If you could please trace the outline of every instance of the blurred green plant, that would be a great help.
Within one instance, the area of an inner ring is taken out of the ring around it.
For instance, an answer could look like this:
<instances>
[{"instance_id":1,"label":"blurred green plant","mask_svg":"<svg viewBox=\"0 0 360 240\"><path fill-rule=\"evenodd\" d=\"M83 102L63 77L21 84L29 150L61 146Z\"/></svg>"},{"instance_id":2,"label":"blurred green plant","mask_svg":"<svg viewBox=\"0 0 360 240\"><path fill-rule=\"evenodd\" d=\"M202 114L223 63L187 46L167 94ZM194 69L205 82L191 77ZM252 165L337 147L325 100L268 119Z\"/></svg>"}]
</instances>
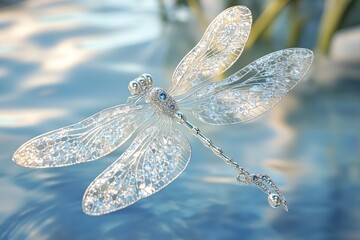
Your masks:
<instances>
[{"instance_id":1,"label":"blurred green plant","mask_svg":"<svg viewBox=\"0 0 360 240\"><path fill-rule=\"evenodd\" d=\"M259 37L263 34L266 30L274 21L282 9L286 6L289 1L290 0L274 0L269 2L265 8L262 13L256 20L253 24L249 38L246 46L247 48L251 48Z\"/></svg>"},{"instance_id":2,"label":"blurred green plant","mask_svg":"<svg viewBox=\"0 0 360 240\"><path fill-rule=\"evenodd\" d=\"M320 25L318 38L317 45L317 49L321 52L327 52L330 44L331 39L341 22L352 0L327 0L325 3L325 10L322 16Z\"/></svg>"},{"instance_id":3,"label":"blurred green plant","mask_svg":"<svg viewBox=\"0 0 360 240\"><path fill-rule=\"evenodd\" d=\"M251 48L256 41L274 21L287 4L291 9L290 19L290 28L288 40L288 45L292 46L296 43L301 31L309 17L305 15L302 17L298 16L299 8L299 0L273 0L269 1L262 13L254 23L246 47ZM316 48L319 52L324 53L328 51L331 40L345 15L346 11L353 0L324 0L324 10L321 19L318 31Z\"/></svg>"},{"instance_id":4,"label":"blurred green plant","mask_svg":"<svg viewBox=\"0 0 360 240\"><path fill-rule=\"evenodd\" d=\"M288 34L286 44L288 47L295 46L299 40L302 32L306 26L315 16L310 12L304 11L303 6L305 2L308 8L317 4L322 4L322 11L319 24L315 38L316 38L315 48L318 52L327 53L334 34L340 27L345 18L346 14L351 10L351 4L357 2L354 0L314 0L310 1L298 0L270 0L252 1L228 0L224 2L225 7L241 4L246 5L250 5L256 9L259 9L259 15L255 20L253 24L251 33L248 40L246 47L250 48L262 37L268 37L272 32L275 23L283 11L289 11L288 18ZM201 5L202 1L200 0L177 0L175 4L182 5L186 4L197 18L200 25L205 28L209 24L209 20L206 18ZM161 0L158 1L163 4Z\"/></svg>"}]
</instances>

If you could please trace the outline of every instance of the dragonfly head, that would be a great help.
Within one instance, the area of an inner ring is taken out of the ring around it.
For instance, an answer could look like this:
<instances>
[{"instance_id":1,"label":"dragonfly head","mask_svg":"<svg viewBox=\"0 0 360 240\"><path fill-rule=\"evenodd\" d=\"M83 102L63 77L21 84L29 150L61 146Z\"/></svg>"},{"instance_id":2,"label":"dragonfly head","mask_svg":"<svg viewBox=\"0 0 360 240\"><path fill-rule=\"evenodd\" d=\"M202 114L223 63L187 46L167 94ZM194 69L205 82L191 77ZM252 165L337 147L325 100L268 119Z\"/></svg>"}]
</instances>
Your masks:
<instances>
[{"instance_id":1,"label":"dragonfly head","mask_svg":"<svg viewBox=\"0 0 360 240\"><path fill-rule=\"evenodd\" d=\"M131 94L134 95L139 95L141 96L145 94L145 92L152 88L153 83L153 79L151 75L146 73L144 74L143 74L137 78L129 82L128 88Z\"/></svg>"}]
</instances>

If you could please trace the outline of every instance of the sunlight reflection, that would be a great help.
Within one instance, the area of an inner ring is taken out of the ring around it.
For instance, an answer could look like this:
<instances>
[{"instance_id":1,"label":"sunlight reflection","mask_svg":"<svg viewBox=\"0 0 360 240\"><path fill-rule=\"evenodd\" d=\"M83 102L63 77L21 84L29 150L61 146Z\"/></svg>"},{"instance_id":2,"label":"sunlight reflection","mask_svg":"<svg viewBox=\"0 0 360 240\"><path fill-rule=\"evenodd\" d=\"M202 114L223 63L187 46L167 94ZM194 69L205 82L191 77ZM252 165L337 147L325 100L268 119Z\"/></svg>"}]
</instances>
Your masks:
<instances>
[{"instance_id":1,"label":"sunlight reflection","mask_svg":"<svg viewBox=\"0 0 360 240\"><path fill-rule=\"evenodd\" d=\"M81 47L85 49L93 49L100 50L113 49L116 47L124 47L124 46L128 47L134 45L140 44L146 42L159 36L161 28L158 19L147 19L147 22L145 22L140 25L138 25L134 28L128 29L125 35L123 32L116 34L111 34L106 36L102 36L95 40L90 40L83 43ZM147 30L151 27L151 31Z\"/></svg>"},{"instance_id":2,"label":"sunlight reflection","mask_svg":"<svg viewBox=\"0 0 360 240\"><path fill-rule=\"evenodd\" d=\"M202 181L210 183L229 184L235 184L235 182L233 178L221 177L205 177L201 179L203 180Z\"/></svg>"},{"instance_id":3,"label":"sunlight reflection","mask_svg":"<svg viewBox=\"0 0 360 240\"><path fill-rule=\"evenodd\" d=\"M65 115L67 111L63 109L18 109L16 110L0 110L0 127L16 128L21 127L27 127L37 125L47 120Z\"/></svg>"},{"instance_id":4,"label":"sunlight reflection","mask_svg":"<svg viewBox=\"0 0 360 240\"><path fill-rule=\"evenodd\" d=\"M2 182L2 186L0 189L1 202L3 206L0 209L0 222L4 221L3 216L4 216L17 210L18 206L22 204L24 202L23 198L26 194L26 190L12 183L11 181L7 180L3 180ZM11 192L11 195L7 194L7 193Z\"/></svg>"},{"instance_id":5,"label":"sunlight reflection","mask_svg":"<svg viewBox=\"0 0 360 240\"><path fill-rule=\"evenodd\" d=\"M99 66L109 70L120 72L133 74L139 72L144 72L145 70L145 68L143 64L132 63L126 62L120 62L118 63L100 64Z\"/></svg>"},{"instance_id":6,"label":"sunlight reflection","mask_svg":"<svg viewBox=\"0 0 360 240\"><path fill-rule=\"evenodd\" d=\"M1 68L0 66L0 77L5 77L7 74L7 70L5 68Z\"/></svg>"}]
</instances>

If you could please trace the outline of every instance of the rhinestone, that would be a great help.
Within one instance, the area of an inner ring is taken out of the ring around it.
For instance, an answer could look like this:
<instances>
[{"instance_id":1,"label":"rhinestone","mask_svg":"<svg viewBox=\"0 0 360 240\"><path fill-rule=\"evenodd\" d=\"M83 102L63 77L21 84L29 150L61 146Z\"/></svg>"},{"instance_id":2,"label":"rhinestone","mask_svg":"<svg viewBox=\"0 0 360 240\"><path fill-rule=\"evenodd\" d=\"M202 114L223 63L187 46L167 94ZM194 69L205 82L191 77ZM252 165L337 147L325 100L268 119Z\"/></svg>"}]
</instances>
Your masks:
<instances>
[{"instance_id":1,"label":"rhinestone","mask_svg":"<svg viewBox=\"0 0 360 240\"><path fill-rule=\"evenodd\" d=\"M166 100L167 97L165 93L163 92L159 94L159 98L162 100Z\"/></svg>"},{"instance_id":2,"label":"rhinestone","mask_svg":"<svg viewBox=\"0 0 360 240\"><path fill-rule=\"evenodd\" d=\"M268 198L268 202L271 207L276 208L280 206L281 204L281 200L279 195L277 194L272 193L270 194L269 194Z\"/></svg>"}]
</instances>

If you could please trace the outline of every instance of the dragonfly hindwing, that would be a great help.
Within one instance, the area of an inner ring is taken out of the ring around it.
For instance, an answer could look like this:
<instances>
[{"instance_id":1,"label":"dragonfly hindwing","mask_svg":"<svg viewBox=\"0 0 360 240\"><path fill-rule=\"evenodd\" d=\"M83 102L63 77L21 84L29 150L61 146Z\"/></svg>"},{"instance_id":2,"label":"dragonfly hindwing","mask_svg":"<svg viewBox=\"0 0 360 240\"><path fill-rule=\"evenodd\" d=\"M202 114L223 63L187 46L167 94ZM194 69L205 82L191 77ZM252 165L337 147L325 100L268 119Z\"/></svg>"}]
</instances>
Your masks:
<instances>
[{"instance_id":1,"label":"dragonfly hindwing","mask_svg":"<svg viewBox=\"0 0 360 240\"><path fill-rule=\"evenodd\" d=\"M172 120L166 117L164 117L140 132L127 150L109 167L94 180L87 189L83 199L83 208L84 212L90 215L99 215L115 211L126 207L141 199L151 195L157 192L166 186L179 176L188 164L191 154L190 144L184 135L172 125Z\"/></svg>"}]
</instances>

